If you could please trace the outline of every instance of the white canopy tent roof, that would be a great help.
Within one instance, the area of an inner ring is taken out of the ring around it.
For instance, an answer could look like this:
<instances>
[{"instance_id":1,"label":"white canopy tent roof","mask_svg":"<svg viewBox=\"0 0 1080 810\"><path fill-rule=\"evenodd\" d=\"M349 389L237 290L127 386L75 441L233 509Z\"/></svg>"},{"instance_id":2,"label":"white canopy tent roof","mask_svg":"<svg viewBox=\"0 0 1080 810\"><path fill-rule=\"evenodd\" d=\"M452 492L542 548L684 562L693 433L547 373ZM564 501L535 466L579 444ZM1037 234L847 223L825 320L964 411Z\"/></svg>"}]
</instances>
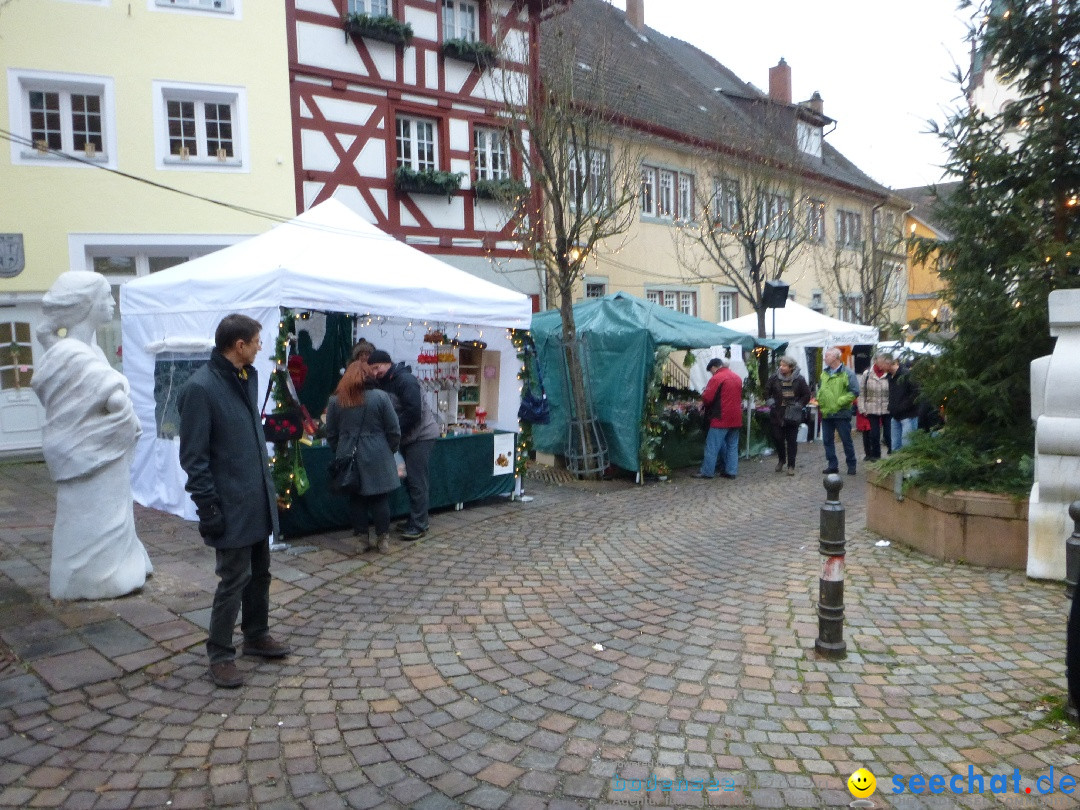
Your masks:
<instances>
[{"instance_id":1,"label":"white canopy tent roof","mask_svg":"<svg viewBox=\"0 0 1080 810\"><path fill-rule=\"evenodd\" d=\"M805 361L804 349L809 348L824 348L832 346L865 345L876 345L878 338L878 327L849 323L824 315L789 299L783 308L768 311L766 315L766 337L788 342L787 354L793 355L802 367ZM700 390L708 381L709 375L704 366L712 356L723 356L722 347L714 347L713 353L696 352L697 359L691 371L691 382ZM758 330L757 315L752 312L750 314L722 322L721 326L756 336ZM744 378L746 373L741 354L733 346L732 355L732 368ZM775 335L773 331L773 316L775 312ZM799 368L806 377L806 368Z\"/></svg>"},{"instance_id":2,"label":"white canopy tent roof","mask_svg":"<svg viewBox=\"0 0 1080 810\"><path fill-rule=\"evenodd\" d=\"M155 394L156 362L162 351L175 356L208 356L217 324L227 314L237 311L263 323L263 348L255 363L263 386L271 373L280 307L383 316L411 322L433 322L489 328L530 328L532 304L527 296L487 282L394 239L333 198L263 234L183 264L127 283L120 290L124 371L131 385L131 397L143 428L132 467L133 495L141 504L191 518L195 511L183 487L187 477L179 465L177 439L159 437L157 410L162 406ZM507 390L516 393L516 369L506 364ZM507 338L507 356L514 357Z\"/></svg>"}]
</instances>

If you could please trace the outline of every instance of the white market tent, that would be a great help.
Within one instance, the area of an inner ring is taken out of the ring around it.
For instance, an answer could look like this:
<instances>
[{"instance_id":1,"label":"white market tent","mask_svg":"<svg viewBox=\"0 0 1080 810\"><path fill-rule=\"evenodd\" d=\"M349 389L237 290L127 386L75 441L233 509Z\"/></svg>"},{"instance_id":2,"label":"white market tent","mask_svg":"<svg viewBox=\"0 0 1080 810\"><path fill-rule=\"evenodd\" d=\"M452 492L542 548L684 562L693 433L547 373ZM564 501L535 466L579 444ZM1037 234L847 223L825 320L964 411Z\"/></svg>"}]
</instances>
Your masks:
<instances>
[{"instance_id":1,"label":"white market tent","mask_svg":"<svg viewBox=\"0 0 1080 810\"><path fill-rule=\"evenodd\" d=\"M788 342L787 354L791 354L799 361L802 373L806 376L804 349L809 348L826 348L832 346L877 345L878 331L877 327L849 323L821 314L810 308L789 300L783 308L768 311L766 315L766 337ZM697 359L691 371L691 382L700 390L707 383L709 376L705 369L708 359L714 356L722 356L722 347L715 347L712 353L696 352ZM758 329L756 312L723 322L721 326L756 336ZM745 370L740 353L737 358L733 348L732 364L737 373L745 377ZM775 336L773 332L773 315L775 311Z\"/></svg>"},{"instance_id":2,"label":"white market tent","mask_svg":"<svg viewBox=\"0 0 1080 810\"><path fill-rule=\"evenodd\" d=\"M491 328L485 340L505 340L503 357L516 357L504 329L529 329L532 304L527 296L487 282L394 239L333 198L263 234L183 264L128 283L121 288L123 362L134 406L143 428L132 466L133 495L142 504L193 519L194 507L183 488L187 477L178 464L178 440L158 437L155 390L155 367L161 352L208 351L218 322L227 314L238 311L263 323L263 348L255 362L263 386L273 368L272 356L281 308L377 315L411 322L427 321ZM500 374L500 412L511 421L498 426L516 430L517 371L513 363L505 362Z\"/></svg>"}]
</instances>

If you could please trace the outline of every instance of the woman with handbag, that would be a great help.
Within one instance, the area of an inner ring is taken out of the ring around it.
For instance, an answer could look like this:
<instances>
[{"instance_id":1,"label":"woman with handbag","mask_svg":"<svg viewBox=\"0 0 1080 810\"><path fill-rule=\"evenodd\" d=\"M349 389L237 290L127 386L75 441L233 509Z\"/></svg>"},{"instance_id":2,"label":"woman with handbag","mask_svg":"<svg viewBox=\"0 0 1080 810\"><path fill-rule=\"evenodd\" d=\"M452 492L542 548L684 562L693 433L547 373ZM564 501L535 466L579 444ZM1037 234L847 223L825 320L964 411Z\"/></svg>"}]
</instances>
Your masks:
<instances>
[{"instance_id":1,"label":"woman with handbag","mask_svg":"<svg viewBox=\"0 0 1080 810\"><path fill-rule=\"evenodd\" d=\"M778 458L776 472L783 472L786 465L787 475L794 475L797 450L797 440L799 427L803 420L803 409L809 402L811 394L808 384L799 372L797 361L791 355L785 355L778 361L778 370L768 380L766 386L766 402L771 406L770 417L770 427Z\"/></svg>"},{"instance_id":2,"label":"woman with handbag","mask_svg":"<svg viewBox=\"0 0 1080 810\"><path fill-rule=\"evenodd\" d=\"M398 448L401 437L399 423L389 394L377 389L364 389L370 374L367 366L362 360L350 363L329 402L326 414L327 440L335 456L331 469L331 483L348 497L354 535L360 537L365 552L374 546L369 529L369 516L374 525L378 550L383 553L388 552L390 523L389 494L400 485L394 453Z\"/></svg>"}]
</instances>

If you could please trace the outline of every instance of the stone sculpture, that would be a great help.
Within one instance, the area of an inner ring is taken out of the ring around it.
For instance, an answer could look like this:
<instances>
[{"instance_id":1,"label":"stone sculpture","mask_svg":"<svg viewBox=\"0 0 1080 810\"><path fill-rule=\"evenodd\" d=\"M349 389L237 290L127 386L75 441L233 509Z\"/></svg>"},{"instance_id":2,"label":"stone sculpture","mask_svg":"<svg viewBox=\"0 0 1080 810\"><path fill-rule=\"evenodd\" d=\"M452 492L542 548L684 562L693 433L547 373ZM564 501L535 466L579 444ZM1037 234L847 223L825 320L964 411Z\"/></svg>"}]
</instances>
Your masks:
<instances>
[{"instance_id":1,"label":"stone sculpture","mask_svg":"<svg viewBox=\"0 0 1080 810\"><path fill-rule=\"evenodd\" d=\"M1031 362L1031 399L1032 417L1036 424L1035 449L1035 481L1029 498L1027 575L1034 578L1064 580L1066 571L1065 556L1066 541L1074 529L1067 513L1070 503L1080 497L1080 356L1080 290L1056 290L1049 295L1050 334L1057 338L1053 353Z\"/></svg>"},{"instance_id":2,"label":"stone sculpture","mask_svg":"<svg viewBox=\"0 0 1080 810\"><path fill-rule=\"evenodd\" d=\"M63 273L42 298L44 319L36 334L46 350L39 362L31 384L46 411L42 450L51 476L58 484L50 576L50 596L55 599L101 599L119 597L141 587L154 568L135 530L130 475L132 452L142 430L130 399L127 378L111 367L95 340L96 329L113 319L114 305L109 282L96 272L73 271Z\"/></svg>"}]
</instances>

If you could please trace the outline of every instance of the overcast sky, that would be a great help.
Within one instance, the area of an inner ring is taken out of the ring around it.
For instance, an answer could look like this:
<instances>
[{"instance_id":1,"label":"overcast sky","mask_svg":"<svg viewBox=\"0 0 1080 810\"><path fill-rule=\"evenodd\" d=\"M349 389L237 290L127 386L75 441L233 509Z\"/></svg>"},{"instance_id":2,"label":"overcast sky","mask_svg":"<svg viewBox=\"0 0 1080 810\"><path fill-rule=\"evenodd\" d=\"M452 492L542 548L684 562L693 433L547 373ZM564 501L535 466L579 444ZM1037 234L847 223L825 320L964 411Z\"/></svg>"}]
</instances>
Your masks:
<instances>
[{"instance_id":1,"label":"overcast sky","mask_svg":"<svg viewBox=\"0 0 1080 810\"><path fill-rule=\"evenodd\" d=\"M806 100L817 90L824 99L824 113L838 122L826 140L878 182L897 189L933 183L940 179L944 154L936 137L925 133L928 118L943 122L946 111L959 104L960 90L954 78L955 65L968 66L970 48L964 40L967 16L956 10L957 0L908 0L904 4L870 0L645 0L645 24L663 34L685 40L708 53L744 80L767 92L769 68L783 57L791 67L794 100ZM612 0L620 8L625 8L625 0Z\"/></svg>"}]
</instances>

